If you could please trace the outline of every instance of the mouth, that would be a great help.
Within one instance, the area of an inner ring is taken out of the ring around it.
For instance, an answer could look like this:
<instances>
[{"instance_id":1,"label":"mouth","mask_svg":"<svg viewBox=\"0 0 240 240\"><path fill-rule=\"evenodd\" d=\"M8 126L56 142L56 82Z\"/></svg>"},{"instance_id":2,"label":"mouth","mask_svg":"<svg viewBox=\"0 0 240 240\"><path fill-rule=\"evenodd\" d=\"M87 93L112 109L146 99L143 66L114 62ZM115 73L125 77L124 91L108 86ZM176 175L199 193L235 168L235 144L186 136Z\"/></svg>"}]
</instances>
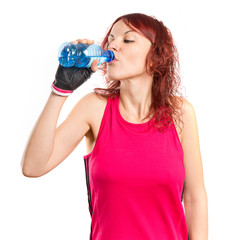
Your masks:
<instances>
[{"instance_id":1,"label":"mouth","mask_svg":"<svg viewBox=\"0 0 240 240\"><path fill-rule=\"evenodd\" d=\"M112 60L119 61L119 59L115 56L116 57Z\"/></svg>"},{"instance_id":2,"label":"mouth","mask_svg":"<svg viewBox=\"0 0 240 240\"><path fill-rule=\"evenodd\" d=\"M114 63L119 61L116 57L115 55L115 58L110 62L108 64Z\"/></svg>"},{"instance_id":3,"label":"mouth","mask_svg":"<svg viewBox=\"0 0 240 240\"><path fill-rule=\"evenodd\" d=\"M115 62L120 61L118 59L114 59L110 62Z\"/></svg>"},{"instance_id":4,"label":"mouth","mask_svg":"<svg viewBox=\"0 0 240 240\"><path fill-rule=\"evenodd\" d=\"M116 60L114 61L119 61L118 56L117 58L116 54L114 54L114 58L113 61Z\"/></svg>"}]
</instances>

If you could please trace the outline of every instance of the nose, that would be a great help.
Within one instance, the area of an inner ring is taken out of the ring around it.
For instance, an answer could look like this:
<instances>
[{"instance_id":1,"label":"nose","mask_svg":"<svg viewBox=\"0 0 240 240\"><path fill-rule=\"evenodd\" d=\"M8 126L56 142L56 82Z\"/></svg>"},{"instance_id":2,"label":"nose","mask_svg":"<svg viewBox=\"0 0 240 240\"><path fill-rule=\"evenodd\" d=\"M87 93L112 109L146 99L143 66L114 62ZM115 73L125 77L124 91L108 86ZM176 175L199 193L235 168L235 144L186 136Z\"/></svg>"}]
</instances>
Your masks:
<instances>
[{"instance_id":1,"label":"nose","mask_svg":"<svg viewBox=\"0 0 240 240\"><path fill-rule=\"evenodd\" d=\"M118 50L120 49L119 45L116 40L113 40L109 43L108 48L110 50L120 51Z\"/></svg>"}]
</instances>

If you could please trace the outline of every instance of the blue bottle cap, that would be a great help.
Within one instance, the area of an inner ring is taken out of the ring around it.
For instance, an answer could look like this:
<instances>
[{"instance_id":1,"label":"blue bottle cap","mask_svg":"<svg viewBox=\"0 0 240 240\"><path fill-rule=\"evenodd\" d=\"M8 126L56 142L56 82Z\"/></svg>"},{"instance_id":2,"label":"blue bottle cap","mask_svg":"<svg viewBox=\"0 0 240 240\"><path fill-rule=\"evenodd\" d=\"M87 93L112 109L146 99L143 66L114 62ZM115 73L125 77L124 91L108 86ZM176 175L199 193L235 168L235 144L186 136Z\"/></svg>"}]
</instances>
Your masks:
<instances>
[{"instance_id":1,"label":"blue bottle cap","mask_svg":"<svg viewBox=\"0 0 240 240\"><path fill-rule=\"evenodd\" d=\"M106 61L109 62L113 60L115 56L113 52L114 51L108 50L107 50L109 53L109 59L108 57Z\"/></svg>"}]
</instances>

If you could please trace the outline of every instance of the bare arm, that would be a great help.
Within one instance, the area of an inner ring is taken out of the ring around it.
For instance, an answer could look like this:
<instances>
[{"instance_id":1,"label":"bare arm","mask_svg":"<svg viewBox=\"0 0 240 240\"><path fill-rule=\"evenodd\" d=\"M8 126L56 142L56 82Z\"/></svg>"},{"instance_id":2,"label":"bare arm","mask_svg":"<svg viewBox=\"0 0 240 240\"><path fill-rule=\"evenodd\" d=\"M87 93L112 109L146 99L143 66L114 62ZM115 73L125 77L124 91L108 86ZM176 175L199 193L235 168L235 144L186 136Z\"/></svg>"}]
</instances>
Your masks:
<instances>
[{"instance_id":1,"label":"bare arm","mask_svg":"<svg viewBox=\"0 0 240 240\"><path fill-rule=\"evenodd\" d=\"M46 104L35 125L29 138L21 163L22 171L24 175L31 175L31 173L36 173L40 172L44 169L53 150L55 133L56 133L56 127L59 116L61 110L63 105L67 98L67 96L60 96L52 92L51 92Z\"/></svg>"},{"instance_id":2,"label":"bare arm","mask_svg":"<svg viewBox=\"0 0 240 240\"><path fill-rule=\"evenodd\" d=\"M21 163L22 172L24 176L31 177L38 177L43 175L50 171L62 162L76 147L80 143L84 136L89 131L90 127L88 123L88 116L91 112L91 106L94 104L95 94L91 93L85 96L77 103L64 122L57 128L56 127L60 112L64 103L68 96L58 96L65 92L61 90L69 90L69 85L71 90L74 90L87 80L91 75L91 71L88 69L80 69L76 71L76 69L64 69L63 67L59 67L55 78L53 91L57 93L51 92L47 102L32 131L25 149ZM81 42L91 44L95 41L86 39L79 39L71 43L77 44ZM94 73L97 69L98 60L94 60L91 66L91 69Z\"/></svg>"},{"instance_id":3,"label":"bare arm","mask_svg":"<svg viewBox=\"0 0 240 240\"><path fill-rule=\"evenodd\" d=\"M97 96L93 93L90 93L81 98L76 104L65 120L56 128L57 122L61 108L67 97L61 97L52 92L35 126L31 135L22 159L22 174L28 177L39 177L49 172L63 161L76 147L81 141L85 135L90 129L89 120L91 117L91 113L95 111L94 102L95 104Z\"/></svg>"},{"instance_id":4,"label":"bare arm","mask_svg":"<svg viewBox=\"0 0 240 240\"><path fill-rule=\"evenodd\" d=\"M185 185L183 199L188 230L189 236L190 239L203 240L208 240L208 202L207 195L204 182L203 167L200 148L199 139L198 129L196 116L194 108L190 102L189 103L185 98L183 107L184 107L183 121L184 119L183 136L182 145L184 153L185 179Z\"/></svg>"}]
</instances>

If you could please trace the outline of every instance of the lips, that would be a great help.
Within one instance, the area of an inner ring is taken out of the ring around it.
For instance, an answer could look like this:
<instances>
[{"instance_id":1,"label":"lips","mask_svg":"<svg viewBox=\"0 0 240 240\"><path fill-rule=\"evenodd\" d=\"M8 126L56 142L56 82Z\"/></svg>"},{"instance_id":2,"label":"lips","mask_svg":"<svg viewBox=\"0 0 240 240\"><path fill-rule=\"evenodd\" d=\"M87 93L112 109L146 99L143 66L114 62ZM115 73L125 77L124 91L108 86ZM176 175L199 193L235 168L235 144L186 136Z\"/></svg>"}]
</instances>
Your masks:
<instances>
[{"instance_id":1,"label":"lips","mask_svg":"<svg viewBox=\"0 0 240 240\"><path fill-rule=\"evenodd\" d=\"M118 62L119 61L117 57L115 55L115 58L111 61L107 64L110 64L116 62Z\"/></svg>"},{"instance_id":2,"label":"lips","mask_svg":"<svg viewBox=\"0 0 240 240\"><path fill-rule=\"evenodd\" d=\"M119 61L119 59L115 52L113 50L114 55L114 59L112 60L116 60Z\"/></svg>"},{"instance_id":3,"label":"lips","mask_svg":"<svg viewBox=\"0 0 240 240\"><path fill-rule=\"evenodd\" d=\"M120 61L116 59L115 59L110 62L115 62Z\"/></svg>"},{"instance_id":4,"label":"lips","mask_svg":"<svg viewBox=\"0 0 240 240\"><path fill-rule=\"evenodd\" d=\"M116 56L116 54L113 60L119 61L119 60Z\"/></svg>"},{"instance_id":5,"label":"lips","mask_svg":"<svg viewBox=\"0 0 240 240\"><path fill-rule=\"evenodd\" d=\"M109 64L119 61L118 56L117 57L114 51L114 59L111 61L107 63Z\"/></svg>"}]
</instances>

